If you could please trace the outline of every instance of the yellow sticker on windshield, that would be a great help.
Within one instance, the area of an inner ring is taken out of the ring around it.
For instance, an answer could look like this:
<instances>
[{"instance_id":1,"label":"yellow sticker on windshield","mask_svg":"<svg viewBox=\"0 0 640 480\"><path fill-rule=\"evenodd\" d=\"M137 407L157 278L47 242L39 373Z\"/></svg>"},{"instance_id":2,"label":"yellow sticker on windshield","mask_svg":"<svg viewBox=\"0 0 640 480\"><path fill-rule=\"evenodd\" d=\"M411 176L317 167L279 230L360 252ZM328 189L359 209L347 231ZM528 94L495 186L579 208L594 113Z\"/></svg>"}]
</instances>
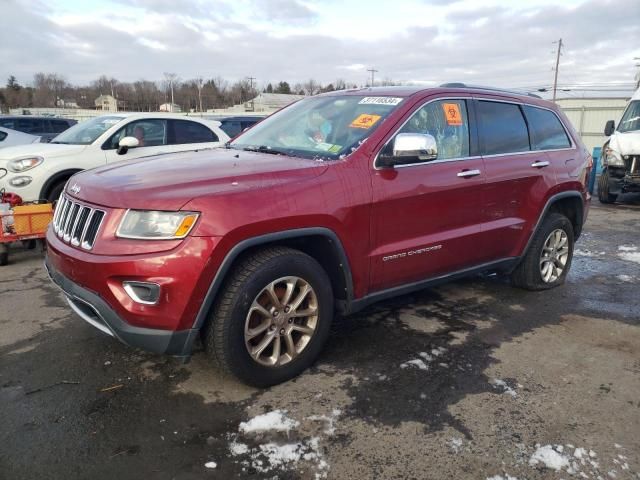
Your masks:
<instances>
[{"instance_id":1,"label":"yellow sticker on windshield","mask_svg":"<svg viewBox=\"0 0 640 480\"><path fill-rule=\"evenodd\" d=\"M357 128L368 129L372 127L381 117L380 115L366 114L362 114L355 118L349 126L353 128Z\"/></svg>"}]
</instances>

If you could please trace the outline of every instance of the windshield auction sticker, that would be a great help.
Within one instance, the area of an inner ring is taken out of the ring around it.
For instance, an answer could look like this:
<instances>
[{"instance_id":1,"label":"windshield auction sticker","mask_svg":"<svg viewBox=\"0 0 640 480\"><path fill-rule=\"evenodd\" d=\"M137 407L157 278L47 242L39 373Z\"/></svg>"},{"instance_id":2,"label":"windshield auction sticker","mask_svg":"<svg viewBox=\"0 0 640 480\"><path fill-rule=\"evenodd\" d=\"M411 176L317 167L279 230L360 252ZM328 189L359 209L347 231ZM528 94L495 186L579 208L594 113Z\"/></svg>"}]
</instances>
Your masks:
<instances>
[{"instance_id":1,"label":"windshield auction sticker","mask_svg":"<svg viewBox=\"0 0 640 480\"><path fill-rule=\"evenodd\" d=\"M453 126L462 126L462 118L460 112L459 105L454 103L443 103L442 106L445 116L448 125Z\"/></svg>"},{"instance_id":2,"label":"windshield auction sticker","mask_svg":"<svg viewBox=\"0 0 640 480\"><path fill-rule=\"evenodd\" d=\"M357 118L353 120L349 126L353 128L357 128L368 129L372 127L381 117L380 115L366 114L360 114Z\"/></svg>"},{"instance_id":3,"label":"windshield auction sticker","mask_svg":"<svg viewBox=\"0 0 640 480\"><path fill-rule=\"evenodd\" d=\"M392 97L365 97L357 103L361 104L376 105L387 105L394 106L399 104L404 98Z\"/></svg>"}]
</instances>

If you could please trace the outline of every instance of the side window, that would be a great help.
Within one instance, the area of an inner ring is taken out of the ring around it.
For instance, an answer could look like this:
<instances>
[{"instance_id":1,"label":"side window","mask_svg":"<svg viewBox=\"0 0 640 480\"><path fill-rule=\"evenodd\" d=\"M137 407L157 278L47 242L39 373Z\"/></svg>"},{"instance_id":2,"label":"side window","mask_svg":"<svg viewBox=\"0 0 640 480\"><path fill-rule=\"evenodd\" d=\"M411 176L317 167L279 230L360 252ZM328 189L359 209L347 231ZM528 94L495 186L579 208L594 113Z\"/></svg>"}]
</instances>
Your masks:
<instances>
[{"instance_id":1,"label":"side window","mask_svg":"<svg viewBox=\"0 0 640 480\"><path fill-rule=\"evenodd\" d=\"M7 136L7 133L5 132L0 131L0 142L4 141Z\"/></svg>"},{"instance_id":2,"label":"side window","mask_svg":"<svg viewBox=\"0 0 640 480\"><path fill-rule=\"evenodd\" d=\"M137 138L139 142L139 147L160 146L168 144L167 139L167 121L158 119L145 119L130 122L115 133L106 143L103 149L117 149L120 139L128 136Z\"/></svg>"},{"instance_id":3,"label":"side window","mask_svg":"<svg viewBox=\"0 0 640 480\"><path fill-rule=\"evenodd\" d=\"M524 106L525 113L529 126L531 137L531 144L532 150L542 150L568 148L571 147L571 143L563 126L555 114L551 111L530 106Z\"/></svg>"},{"instance_id":4,"label":"side window","mask_svg":"<svg viewBox=\"0 0 640 480\"><path fill-rule=\"evenodd\" d=\"M15 122L15 120L13 119L0 119L0 126L11 129L16 129Z\"/></svg>"},{"instance_id":5,"label":"side window","mask_svg":"<svg viewBox=\"0 0 640 480\"><path fill-rule=\"evenodd\" d=\"M51 125L51 129L53 133L60 133L66 130L69 126L67 122L62 120L50 120Z\"/></svg>"},{"instance_id":6,"label":"side window","mask_svg":"<svg viewBox=\"0 0 640 480\"><path fill-rule=\"evenodd\" d=\"M173 144L184 144L199 143L218 142L218 136L203 124L185 120L173 120L173 137L170 143Z\"/></svg>"},{"instance_id":7,"label":"side window","mask_svg":"<svg viewBox=\"0 0 640 480\"><path fill-rule=\"evenodd\" d=\"M469 128L466 104L466 100L438 100L426 104L417 111L413 115L398 133L415 133L430 134L435 138L438 149L437 160L469 157Z\"/></svg>"},{"instance_id":8,"label":"side window","mask_svg":"<svg viewBox=\"0 0 640 480\"><path fill-rule=\"evenodd\" d=\"M530 150L529 137L526 123L519 106L515 104L486 101L478 101L478 128L483 155L487 155L522 152Z\"/></svg>"},{"instance_id":9,"label":"side window","mask_svg":"<svg viewBox=\"0 0 640 480\"><path fill-rule=\"evenodd\" d=\"M241 133L243 129L241 123L238 121L221 121L221 127L230 138L233 138Z\"/></svg>"}]
</instances>

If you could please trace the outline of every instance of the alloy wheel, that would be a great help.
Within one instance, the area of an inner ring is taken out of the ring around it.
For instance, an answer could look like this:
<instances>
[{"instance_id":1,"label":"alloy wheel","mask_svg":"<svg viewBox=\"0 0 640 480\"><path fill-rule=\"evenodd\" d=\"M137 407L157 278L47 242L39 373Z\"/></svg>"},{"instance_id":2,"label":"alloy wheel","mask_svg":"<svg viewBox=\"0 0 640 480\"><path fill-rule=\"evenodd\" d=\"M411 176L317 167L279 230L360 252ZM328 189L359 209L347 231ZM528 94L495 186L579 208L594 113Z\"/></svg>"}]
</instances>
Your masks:
<instances>
[{"instance_id":1,"label":"alloy wheel","mask_svg":"<svg viewBox=\"0 0 640 480\"><path fill-rule=\"evenodd\" d=\"M569 255L569 246L568 237L565 231L561 229L556 229L550 233L544 243L539 262L541 277L544 283L553 283L561 276L565 269Z\"/></svg>"}]
</instances>

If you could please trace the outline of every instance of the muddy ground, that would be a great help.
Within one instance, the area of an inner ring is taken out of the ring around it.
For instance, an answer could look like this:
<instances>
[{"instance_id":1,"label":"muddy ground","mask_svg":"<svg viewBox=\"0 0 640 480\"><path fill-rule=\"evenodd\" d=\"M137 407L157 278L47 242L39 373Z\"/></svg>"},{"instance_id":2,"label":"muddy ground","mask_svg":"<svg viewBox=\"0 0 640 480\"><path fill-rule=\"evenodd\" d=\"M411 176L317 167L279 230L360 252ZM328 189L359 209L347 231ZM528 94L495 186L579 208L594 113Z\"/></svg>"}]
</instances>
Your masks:
<instances>
[{"instance_id":1,"label":"muddy ground","mask_svg":"<svg viewBox=\"0 0 640 480\"><path fill-rule=\"evenodd\" d=\"M455 479L640 479L640 202L631 198L631 204L604 207L594 200L586 231L579 241L567 285L549 292L533 293L511 288L505 280L495 276L477 277L378 304L346 322L339 334L334 334L316 366L296 380L264 391L247 388L212 369L204 353L198 352L189 365L128 348L83 322L70 311L60 293L47 280L38 251L12 251L12 265L0 269L0 478L5 479L204 479L208 478ZM269 412L278 422L258 433L240 424Z\"/></svg>"}]
</instances>

